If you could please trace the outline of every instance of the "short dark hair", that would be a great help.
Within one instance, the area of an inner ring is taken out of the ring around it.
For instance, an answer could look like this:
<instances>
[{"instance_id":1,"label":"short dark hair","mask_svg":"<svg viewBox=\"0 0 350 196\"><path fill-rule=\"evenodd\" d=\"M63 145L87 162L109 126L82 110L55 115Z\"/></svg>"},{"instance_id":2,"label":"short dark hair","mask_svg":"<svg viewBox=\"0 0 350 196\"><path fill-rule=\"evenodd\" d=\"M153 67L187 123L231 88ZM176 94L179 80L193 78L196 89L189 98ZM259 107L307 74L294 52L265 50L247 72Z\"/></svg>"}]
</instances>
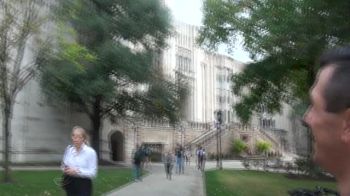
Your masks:
<instances>
[{"instance_id":1,"label":"short dark hair","mask_svg":"<svg viewBox=\"0 0 350 196\"><path fill-rule=\"evenodd\" d=\"M325 99L326 105L326 111L333 113L337 113L342 111L350 107L350 45L346 45L348 46L338 47L334 48L327 51L320 57L319 62L321 67L332 66L334 67L334 71L324 90L323 94Z\"/></svg>"}]
</instances>

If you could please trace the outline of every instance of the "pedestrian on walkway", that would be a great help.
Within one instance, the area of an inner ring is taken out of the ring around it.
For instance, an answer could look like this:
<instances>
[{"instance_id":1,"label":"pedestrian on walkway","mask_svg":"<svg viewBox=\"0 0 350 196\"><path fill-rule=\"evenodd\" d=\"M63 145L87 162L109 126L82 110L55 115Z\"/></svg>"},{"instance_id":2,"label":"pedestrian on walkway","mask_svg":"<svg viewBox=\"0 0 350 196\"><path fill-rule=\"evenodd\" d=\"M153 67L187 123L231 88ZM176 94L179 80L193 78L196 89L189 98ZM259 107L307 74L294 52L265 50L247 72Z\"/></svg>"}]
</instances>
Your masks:
<instances>
[{"instance_id":1,"label":"pedestrian on walkway","mask_svg":"<svg viewBox=\"0 0 350 196\"><path fill-rule=\"evenodd\" d=\"M64 174L62 184L63 187L66 192L67 196L88 196L92 195L92 178L96 177L97 169L97 157L96 153L92 147L88 146L88 137L86 131L82 127L76 126L72 130L71 140L73 144L67 147L64 154L61 168Z\"/></svg>"},{"instance_id":2,"label":"pedestrian on walkway","mask_svg":"<svg viewBox=\"0 0 350 196\"><path fill-rule=\"evenodd\" d=\"M166 152L168 153L164 154L163 158L163 162L165 167L166 177L167 179L171 180L173 166L174 164L174 159L175 161L173 154L172 156L171 152Z\"/></svg>"},{"instance_id":3,"label":"pedestrian on walkway","mask_svg":"<svg viewBox=\"0 0 350 196\"><path fill-rule=\"evenodd\" d=\"M191 154L190 150L187 149L185 152L185 161L187 166L191 165L190 164Z\"/></svg>"},{"instance_id":4,"label":"pedestrian on walkway","mask_svg":"<svg viewBox=\"0 0 350 196\"><path fill-rule=\"evenodd\" d=\"M199 169L200 168L199 164L200 162L198 154L199 156L199 150L200 152L201 148L202 147L198 146L195 152L196 161L195 159L196 163L196 167Z\"/></svg>"},{"instance_id":5,"label":"pedestrian on walkway","mask_svg":"<svg viewBox=\"0 0 350 196\"><path fill-rule=\"evenodd\" d=\"M182 174L180 173L184 174L184 152L182 146L178 146L175 151L176 161L176 173L178 174Z\"/></svg>"},{"instance_id":6,"label":"pedestrian on walkway","mask_svg":"<svg viewBox=\"0 0 350 196\"><path fill-rule=\"evenodd\" d=\"M201 147L200 146L197 150L197 155L196 153L197 157L197 166L198 170L203 170L203 166L204 156L205 150Z\"/></svg>"},{"instance_id":7,"label":"pedestrian on walkway","mask_svg":"<svg viewBox=\"0 0 350 196\"><path fill-rule=\"evenodd\" d=\"M143 146L142 150L144 155L143 164L142 163L143 167L141 168L149 168L150 166L151 161L150 157L151 153L151 149L148 146L144 145Z\"/></svg>"},{"instance_id":8,"label":"pedestrian on walkway","mask_svg":"<svg viewBox=\"0 0 350 196\"><path fill-rule=\"evenodd\" d=\"M138 146L137 146L133 155L133 174L134 180L135 182L140 181L142 181L141 175L142 171L142 169L141 165L144 158L144 154L142 148Z\"/></svg>"},{"instance_id":9,"label":"pedestrian on walkway","mask_svg":"<svg viewBox=\"0 0 350 196\"><path fill-rule=\"evenodd\" d=\"M202 161L201 166L201 170L204 171L205 167L205 165L207 157L206 153L205 148L202 148L202 156L201 159L202 159L201 163Z\"/></svg>"}]
</instances>

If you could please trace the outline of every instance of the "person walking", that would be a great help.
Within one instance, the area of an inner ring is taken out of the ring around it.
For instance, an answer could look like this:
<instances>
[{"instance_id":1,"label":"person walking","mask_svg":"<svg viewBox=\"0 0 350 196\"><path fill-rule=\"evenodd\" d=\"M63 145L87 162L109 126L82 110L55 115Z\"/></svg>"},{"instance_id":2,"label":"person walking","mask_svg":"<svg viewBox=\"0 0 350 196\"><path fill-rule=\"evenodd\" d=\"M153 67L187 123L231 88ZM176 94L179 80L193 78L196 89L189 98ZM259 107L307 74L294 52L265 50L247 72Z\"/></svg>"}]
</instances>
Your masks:
<instances>
[{"instance_id":1,"label":"person walking","mask_svg":"<svg viewBox=\"0 0 350 196\"><path fill-rule=\"evenodd\" d=\"M97 172L97 156L95 150L89 146L87 140L88 136L86 132L83 128L79 126L73 127L71 137L72 141L72 145L67 146L63 158L61 168L63 172L63 178L62 185L65 191L67 196L92 196L92 179L96 176Z\"/></svg>"},{"instance_id":2,"label":"person walking","mask_svg":"<svg viewBox=\"0 0 350 196\"><path fill-rule=\"evenodd\" d=\"M164 167L165 165L166 178L170 180L171 180L172 176L172 172L174 161L174 156L170 153L172 152L167 152L163 157Z\"/></svg>"},{"instance_id":3,"label":"person walking","mask_svg":"<svg viewBox=\"0 0 350 196\"><path fill-rule=\"evenodd\" d=\"M133 155L133 174L134 180L135 182L140 181L142 181L141 175L142 171L141 166L142 163L144 158L144 154L142 148L141 149L138 145Z\"/></svg>"},{"instance_id":4,"label":"person walking","mask_svg":"<svg viewBox=\"0 0 350 196\"><path fill-rule=\"evenodd\" d=\"M141 168L149 168L150 166L151 160L150 156L151 154L151 150L148 146L144 145L142 149L143 150L144 158L143 163L143 167Z\"/></svg>"},{"instance_id":5,"label":"person walking","mask_svg":"<svg viewBox=\"0 0 350 196\"><path fill-rule=\"evenodd\" d=\"M205 148L202 148L202 152L201 159L202 159L201 163L202 161L201 166L201 170L204 171L205 167L206 160L207 156L206 153Z\"/></svg>"},{"instance_id":6,"label":"person walking","mask_svg":"<svg viewBox=\"0 0 350 196\"><path fill-rule=\"evenodd\" d=\"M176 148L175 152L176 160L176 173L179 174L183 174L184 172L184 154L182 146L178 146L180 147Z\"/></svg>"},{"instance_id":7,"label":"person walking","mask_svg":"<svg viewBox=\"0 0 350 196\"><path fill-rule=\"evenodd\" d=\"M191 157L191 153L190 150L186 150L185 153L185 161L187 166L190 166L190 163L191 159L190 161Z\"/></svg>"},{"instance_id":8,"label":"person walking","mask_svg":"<svg viewBox=\"0 0 350 196\"><path fill-rule=\"evenodd\" d=\"M202 147L199 147L197 150L197 166L198 170L202 170L203 168L204 154L205 152Z\"/></svg>"}]
</instances>

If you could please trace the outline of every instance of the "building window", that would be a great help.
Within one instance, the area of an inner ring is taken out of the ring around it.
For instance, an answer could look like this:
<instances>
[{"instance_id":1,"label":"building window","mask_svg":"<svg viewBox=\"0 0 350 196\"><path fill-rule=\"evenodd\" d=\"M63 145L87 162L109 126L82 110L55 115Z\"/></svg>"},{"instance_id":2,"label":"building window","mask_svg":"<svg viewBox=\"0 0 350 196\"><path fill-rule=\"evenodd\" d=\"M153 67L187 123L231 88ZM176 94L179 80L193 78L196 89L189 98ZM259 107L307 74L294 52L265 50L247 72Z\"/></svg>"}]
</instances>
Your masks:
<instances>
[{"instance_id":1,"label":"building window","mask_svg":"<svg viewBox=\"0 0 350 196\"><path fill-rule=\"evenodd\" d=\"M260 127L264 129L271 129L275 128L275 120L270 118L269 119L267 118L260 118L259 123Z\"/></svg>"}]
</instances>

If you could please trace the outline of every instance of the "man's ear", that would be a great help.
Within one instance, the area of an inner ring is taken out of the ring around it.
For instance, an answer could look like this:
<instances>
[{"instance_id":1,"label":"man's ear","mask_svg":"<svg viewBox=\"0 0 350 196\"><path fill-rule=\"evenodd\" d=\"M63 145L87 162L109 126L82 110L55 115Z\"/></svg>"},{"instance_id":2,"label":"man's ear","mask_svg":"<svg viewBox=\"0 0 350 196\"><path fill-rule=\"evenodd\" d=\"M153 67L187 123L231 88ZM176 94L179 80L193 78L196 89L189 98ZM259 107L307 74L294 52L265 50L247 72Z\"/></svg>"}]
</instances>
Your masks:
<instances>
[{"instance_id":1,"label":"man's ear","mask_svg":"<svg viewBox=\"0 0 350 196\"><path fill-rule=\"evenodd\" d=\"M348 108L344 113L344 125L342 135L341 137L343 141L350 144L350 108Z\"/></svg>"}]
</instances>

